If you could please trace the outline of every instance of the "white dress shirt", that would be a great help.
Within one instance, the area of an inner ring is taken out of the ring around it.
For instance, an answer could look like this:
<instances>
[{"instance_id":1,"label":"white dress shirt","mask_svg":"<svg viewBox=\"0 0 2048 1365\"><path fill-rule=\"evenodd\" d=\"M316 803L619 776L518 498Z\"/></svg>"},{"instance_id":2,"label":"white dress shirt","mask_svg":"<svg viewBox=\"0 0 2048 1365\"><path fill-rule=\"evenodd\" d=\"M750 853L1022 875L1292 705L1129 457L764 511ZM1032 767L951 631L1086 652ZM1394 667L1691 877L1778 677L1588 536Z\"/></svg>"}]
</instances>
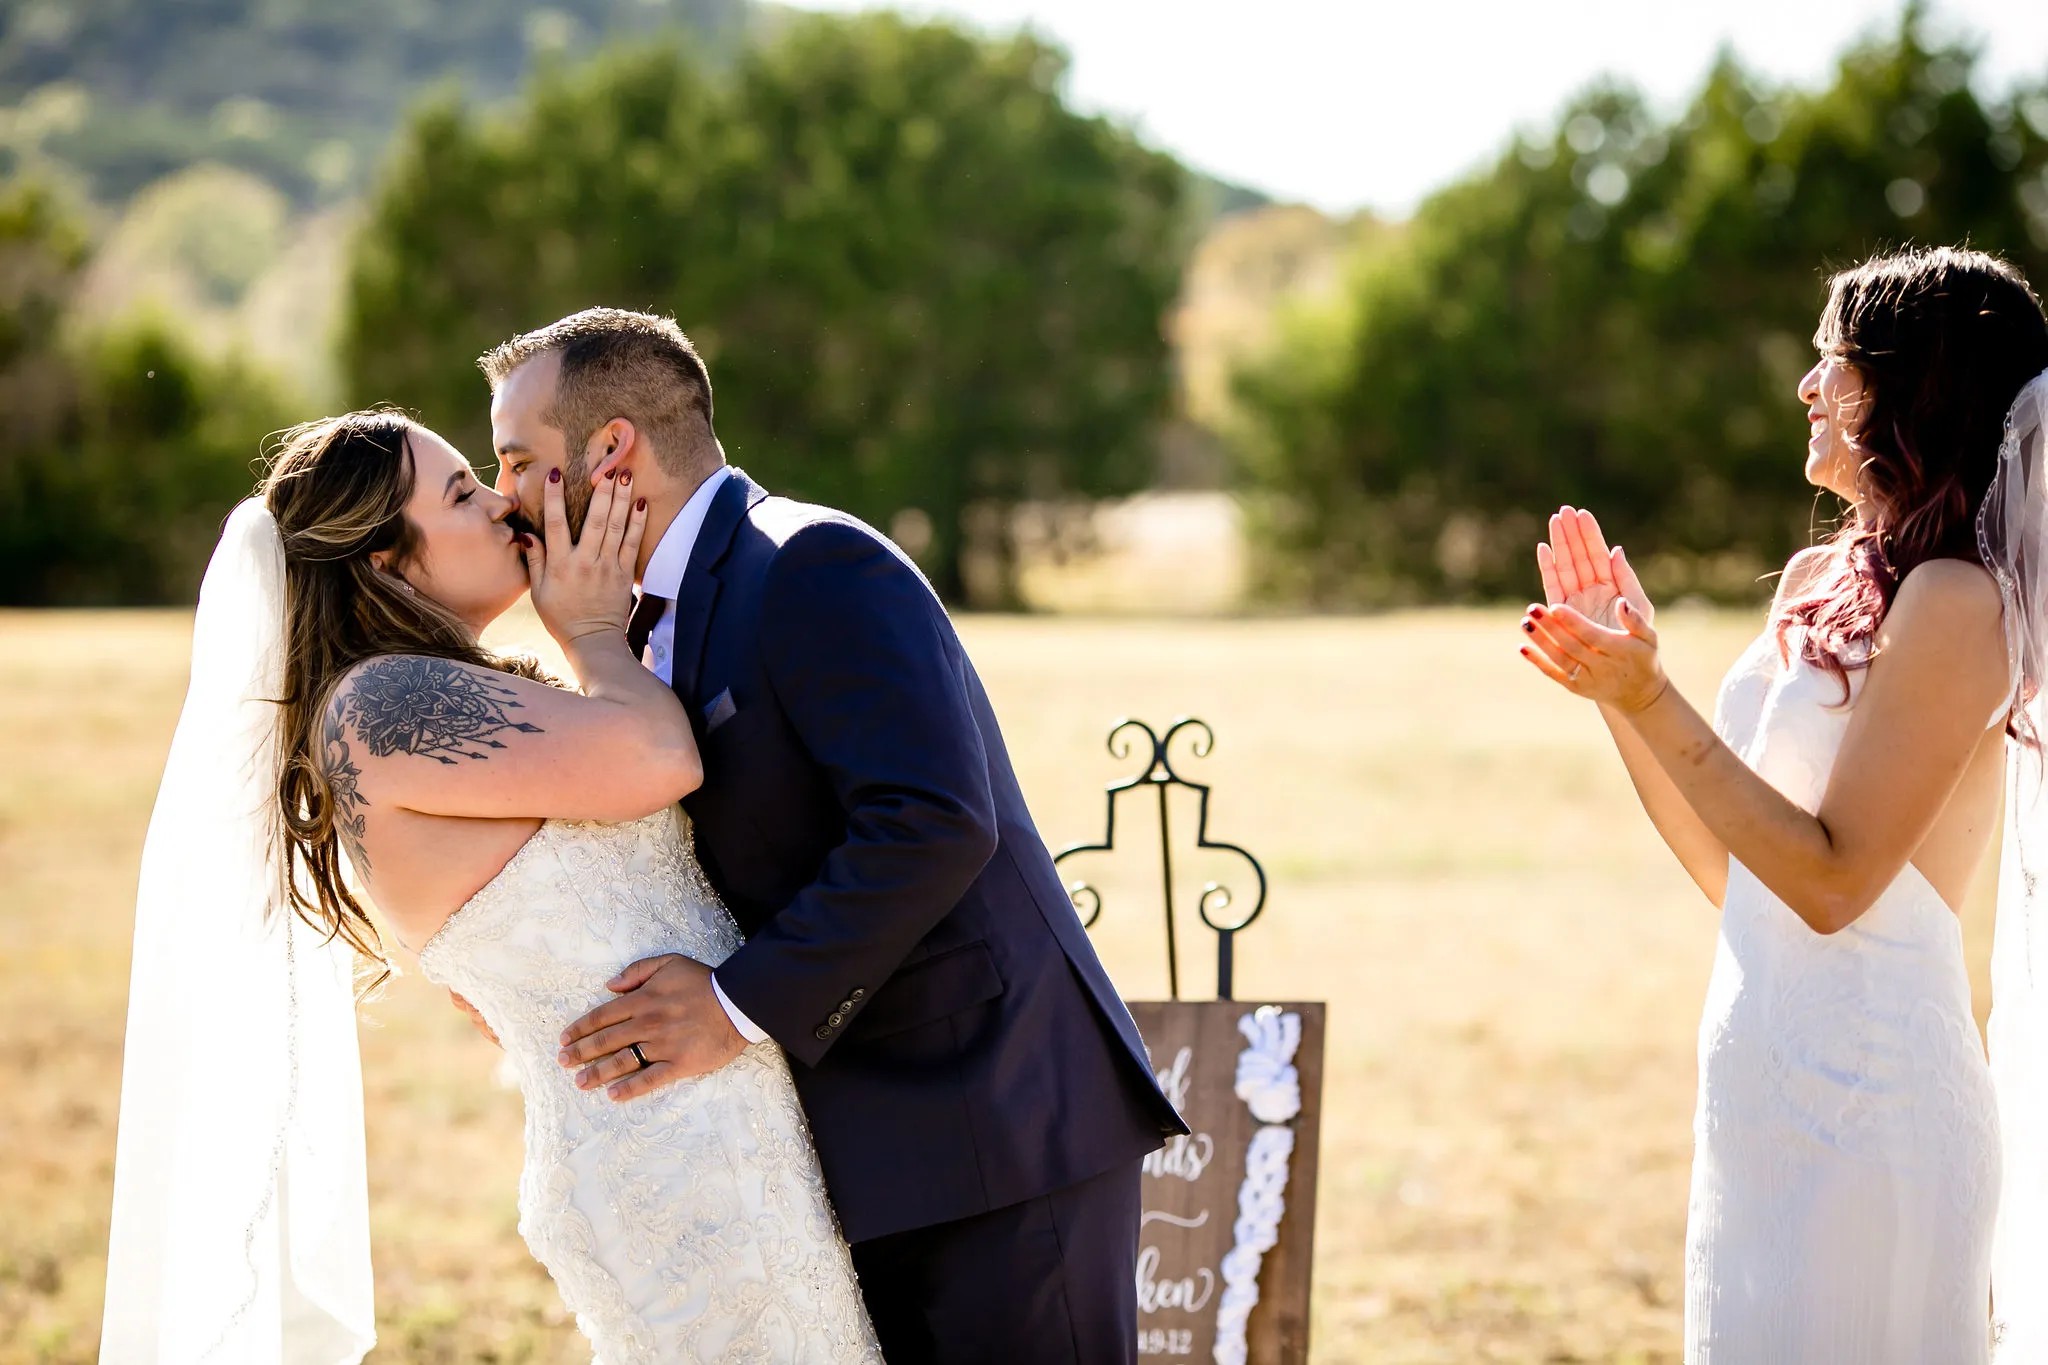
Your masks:
<instances>
[{"instance_id":1,"label":"white dress shirt","mask_svg":"<svg viewBox=\"0 0 2048 1365\"><path fill-rule=\"evenodd\" d=\"M666 596L670 601L650 632L643 661L665 683L673 685L675 601L712 500L731 473L730 466L722 466L700 485L664 532L651 555L642 579L642 588Z\"/></svg>"},{"instance_id":2,"label":"white dress shirt","mask_svg":"<svg viewBox=\"0 0 2048 1365\"><path fill-rule=\"evenodd\" d=\"M666 684L673 685L676 614L675 600L714 495L730 475L730 467L722 466L701 484L664 532L653 553L642 579L643 589L667 596L668 604L650 632L642 662ZM712 983L717 1000L740 1035L750 1044L762 1041L769 1036L728 999L713 972Z\"/></svg>"}]
</instances>

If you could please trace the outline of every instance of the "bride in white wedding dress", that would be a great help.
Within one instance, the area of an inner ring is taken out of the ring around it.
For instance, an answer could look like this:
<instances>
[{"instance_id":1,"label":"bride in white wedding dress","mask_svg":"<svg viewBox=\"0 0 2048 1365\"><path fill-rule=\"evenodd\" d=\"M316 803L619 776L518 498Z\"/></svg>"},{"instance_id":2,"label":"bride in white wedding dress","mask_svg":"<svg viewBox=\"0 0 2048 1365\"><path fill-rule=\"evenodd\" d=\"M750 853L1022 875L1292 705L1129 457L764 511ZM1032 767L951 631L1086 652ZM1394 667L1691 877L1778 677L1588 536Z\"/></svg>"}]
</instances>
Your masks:
<instances>
[{"instance_id":1,"label":"bride in white wedding dress","mask_svg":"<svg viewBox=\"0 0 2048 1365\"><path fill-rule=\"evenodd\" d=\"M1940 249L1880 257L1834 278L1816 339L1822 359L1799 385L1811 421L1806 476L1851 505L1841 532L1787 565L1765 630L1723 682L1712 726L1672 686L1660 666L1651 607L1623 551L1607 547L1590 513L1561 508L1538 555L1549 602L1524 616L1524 657L1561 687L1598 703L1647 813L1687 871L1723 912L1699 1038L1700 1077L1686 1255L1685 1358L1691 1365L1974 1365L1990 1358L1992 1249L2001 1175L1998 1103L1974 1021L1957 914L1996 827L2009 730L2020 733L2040 676L2022 642L2021 578L2041 549L2006 532L2005 510L2042 488L2032 476L1994 492L2014 461L2006 415L2048 363L2048 322L2019 272L1981 253Z\"/></svg>"},{"instance_id":2,"label":"bride in white wedding dress","mask_svg":"<svg viewBox=\"0 0 2048 1365\"><path fill-rule=\"evenodd\" d=\"M727 1066L623 1103L579 1085L557 1057L563 1027L607 997L607 983L632 961L676 950L716 965L741 937L696 863L678 800L700 781L699 758L681 702L630 651L624 634L647 511L626 477L598 482L580 541L571 543L560 483L549 485L544 545L513 526L513 502L480 485L455 450L402 415L358 412L293 432L256 498L235 511L209 569L195 628L193 680L144 854L102 1358L127 1364L192 1360L307 1365L359 1361L373 1342L358 1068L347 958L382 960L359 888L430 977L463 995L503 1044L527 1102L519 1227L605 1365L711 1361L844 1365L881 1359L782 1053L770 1041L749 1046ZM484 652L478 633L530 588L536 610L570 660L580 691L551 686L532 665ZM245 1038L230 1069L220 1046Z\"/></svg>"},{"instance_id":3,"label":"bride in white wedding dress","mask_svg":"<svg viewBox=\"0 0 2048 1365\"><path fill-rule=\"evenodd\" d=\"M514 1066L526 1103L526 1167L520 1187L521 1231L608 1365L680 1361L816 1362L880 1361L784 1059L773 1043L756 1044L717 1071L622 1105L578 1087L557 1060L558 1036L624 964L669 951L715 965L740 945L740 936L694 862L678 807L639 820L612 824L551 820L421 949L420 964L430 978L460 992L487 1019Z\"/></svg>"}]
</instances>

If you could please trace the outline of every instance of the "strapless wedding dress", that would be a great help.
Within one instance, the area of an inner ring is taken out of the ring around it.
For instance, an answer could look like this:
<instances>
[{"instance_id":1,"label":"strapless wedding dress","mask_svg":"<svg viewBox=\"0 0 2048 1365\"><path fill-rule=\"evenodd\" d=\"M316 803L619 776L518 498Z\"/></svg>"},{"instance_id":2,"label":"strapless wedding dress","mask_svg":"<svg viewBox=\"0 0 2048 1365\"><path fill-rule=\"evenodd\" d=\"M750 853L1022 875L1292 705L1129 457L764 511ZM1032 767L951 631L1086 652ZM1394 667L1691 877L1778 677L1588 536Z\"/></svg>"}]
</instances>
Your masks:
<instances>
[{"instance_id":1,"label":"strapless wedding dress","mask_svg":"<svg viewBox=\"0 0 2048 1365\"><path fill-rule=\"evenodd\" d=\"M609 996L604 983L631 961L672 951L715 965L740 945L740 935L694 860L684 814L672 808L638 821L616 824L549 821L426 945L419 957L425 975L471 1000L497 1033L524 1092L526 1159L519 1191L520 1231L553 1278L603 1365L672 1365L676 1362L765 1362L827 1365L881 1360L782 1052L771 1041L753 1045L720 1071L623 1103L575 1089L572 1071L556 1062L562 1028Z\"/></svg>"},{"instance_id":2,"label":"strapless wedding dress","mask_svg":"<svg viewBox=\"0 0 2048 1365\"><path fill-rule=\"evenodd\" d=\"M1699 1083L1686 1264L1687 1365L1976 1365L1989 1359L1989 1262L2000 1181L1997 1117L1984 1050L1974 1023L1958 918L1910 862L1861 919L1831 937L1816 933L1732 858L1719 940L1699 1036ZM1803 810L1818 809L1864 676L1852 671L1849 705L1835 677L1797 657L1782 665L1774 632L1767 632L1732 670L1719 696L1715 729L1752 768Z\"/></svg>"}]
</instances>

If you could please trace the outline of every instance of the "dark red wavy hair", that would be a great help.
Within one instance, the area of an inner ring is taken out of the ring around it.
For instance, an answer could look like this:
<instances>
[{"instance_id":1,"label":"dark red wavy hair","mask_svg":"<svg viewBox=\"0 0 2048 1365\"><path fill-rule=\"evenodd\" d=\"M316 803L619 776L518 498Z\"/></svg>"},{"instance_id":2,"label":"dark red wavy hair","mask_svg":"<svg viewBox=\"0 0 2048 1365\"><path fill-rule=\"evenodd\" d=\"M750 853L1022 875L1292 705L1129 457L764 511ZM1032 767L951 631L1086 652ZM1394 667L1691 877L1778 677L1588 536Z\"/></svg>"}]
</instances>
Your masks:
<instances>
[{"instance_id":1,"label":"dark red wavy hair","mask_svg":"<svg viewBox=\"0 0 2048 1365\"><path fill-rule=\"evenodd\" d=\"M1994 477L2006 414L2022 386L2048 368L2048 320L2032 287L2015 266L1983 252L1942 246L1885 254L1833 276L1814 341L1818 349L1850 364L1863 384L1862 423L1850 442L1858 458L1858 505L1825 545L1828 557L1805 589L1786 600L1777 623L1781 652L1789 658L1792 629L1801 626L1800 654L1847 684L1850 670L1867 664L1872 642L1905 577L1920 564L1943 557L1982 563L1975 533L1975 519Z\"/></svg>"}]
</instances>

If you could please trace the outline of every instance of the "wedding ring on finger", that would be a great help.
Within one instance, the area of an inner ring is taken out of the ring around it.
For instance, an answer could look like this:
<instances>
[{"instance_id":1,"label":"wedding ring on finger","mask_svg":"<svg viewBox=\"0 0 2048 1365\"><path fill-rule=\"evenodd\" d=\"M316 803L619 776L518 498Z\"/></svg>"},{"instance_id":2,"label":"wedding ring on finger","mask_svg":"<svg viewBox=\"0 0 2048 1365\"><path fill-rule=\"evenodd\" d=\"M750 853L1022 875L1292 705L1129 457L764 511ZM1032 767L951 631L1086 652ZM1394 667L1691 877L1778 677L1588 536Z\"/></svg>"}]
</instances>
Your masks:
<instances>
[{"instance_id":1,"label":"wedding ring on finger","mask_svg":"<svg viewBox=\"0 0 2048 1365\"><path fill-rule=\"evenodd\" d=\"M646 1070L651 1064L643 1051L640 1043L636 1042L629 1045L627 1049L637 1061L637 1069Z\"/></svg>"},{"instance_id":2,"label":"wedding ring on finger","mask_svg":"<svg viewBox=\"0 0 2048 1365\"><path fill-rule=\"evenodd\" d=\"M1583 669L1583 665L1575 663L1567 675L1567 680L1573 683L1577 682Z\"/></svg>"}]
</instances>

